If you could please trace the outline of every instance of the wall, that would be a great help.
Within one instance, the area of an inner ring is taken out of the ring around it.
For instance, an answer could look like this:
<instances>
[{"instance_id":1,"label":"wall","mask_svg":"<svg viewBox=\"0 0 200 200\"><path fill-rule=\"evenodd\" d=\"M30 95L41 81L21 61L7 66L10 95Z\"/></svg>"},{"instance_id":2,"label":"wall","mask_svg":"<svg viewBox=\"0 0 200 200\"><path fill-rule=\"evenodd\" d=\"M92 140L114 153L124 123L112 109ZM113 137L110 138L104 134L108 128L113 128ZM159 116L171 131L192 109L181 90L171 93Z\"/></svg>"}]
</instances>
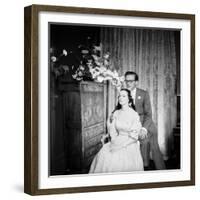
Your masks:
<instances>
[{"instance_id":1,"label":"wall","mask_svg":"<svg viewBox=\"0 0 200 200\"><path fill-rule=\"evenodd\" d=\"M141 1L133 0L95 0L91 1L87 0L82 1L78 0L40 0L30 1L32 0L22 1L8 0L2 2L0 9L1 9L1 16L0 20L1 24L0 39L1 48L0 49L1 60L0 69L0 89L1 93L0 104L0 132L1 136L0 145L0 159L1 157L0 171L1 191L0 193L1 199L13 199L17 200L26 199L64 199L68 198L73 200L78 199L85 199L89 200L96 199L121 199L125 197L128 199L140 199L140 200L153 198L155 200L160 199L167 200L171 198L192 199L199 199L198 197L200 193L200 156L198 155L200 151L200 137L198 133L200 129L200 123L198 123L200 116L199 104L196 103L196 157L196 186L140 190L122 191L79 194L58 195L34 197L23 194L23 40L23 7L32 4L48 4L91 7L125 9L159 11L185 13L189 13L196 14L196 25L199 25L200 13L200 7L198 4L198 0L171 0L139 0ZM200 100L200 93L198 89L200 82L199 76L200 72L198 67L200 63L199 57L196 56L196 102ZM196 35L200 35L200 27L196 26ZM199 38L196 38L196 46L199 47L200 43ZM197 48L196 55L200 54L199 48Z\"/></svg>"}]
</instances>

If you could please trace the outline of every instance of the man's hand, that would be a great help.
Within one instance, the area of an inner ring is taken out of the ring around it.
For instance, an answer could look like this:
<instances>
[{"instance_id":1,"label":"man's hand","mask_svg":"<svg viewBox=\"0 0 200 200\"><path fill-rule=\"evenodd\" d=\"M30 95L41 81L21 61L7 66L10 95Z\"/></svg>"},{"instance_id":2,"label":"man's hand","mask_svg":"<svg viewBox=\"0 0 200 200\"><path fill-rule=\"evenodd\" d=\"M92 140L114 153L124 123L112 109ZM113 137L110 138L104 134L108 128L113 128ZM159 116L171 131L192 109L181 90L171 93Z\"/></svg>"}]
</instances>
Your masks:
<instances>
[{"instance_id":1,"label":"man's hand","mask_svg":"<svg viewBox=\"0 0 200 200\"><path fill-rule=\"evenodd\" d=\"M141 128L139 134L139 139L143 140L147 138L147 130L145 128Z\"/></svg>"}]
</instances>

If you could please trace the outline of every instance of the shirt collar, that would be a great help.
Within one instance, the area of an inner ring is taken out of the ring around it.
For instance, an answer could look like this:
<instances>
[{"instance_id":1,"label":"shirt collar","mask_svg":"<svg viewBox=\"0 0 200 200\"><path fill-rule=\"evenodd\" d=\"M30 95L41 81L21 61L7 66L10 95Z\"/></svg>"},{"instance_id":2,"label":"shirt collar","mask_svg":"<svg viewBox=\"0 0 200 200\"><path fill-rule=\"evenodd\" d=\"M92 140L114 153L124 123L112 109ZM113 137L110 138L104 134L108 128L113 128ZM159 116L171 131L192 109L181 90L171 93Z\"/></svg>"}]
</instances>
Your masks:
<instances>
[{"instance_id":1,"label":"shirt collar","mask_svg":"<svg viewBox=\"0 0 200 200\"><path fill-rule=\"evenodd\" d=\"M135 98L136 94L136 88L132 90L131 93L132 97Z\"/></svg>"}]
</instances>

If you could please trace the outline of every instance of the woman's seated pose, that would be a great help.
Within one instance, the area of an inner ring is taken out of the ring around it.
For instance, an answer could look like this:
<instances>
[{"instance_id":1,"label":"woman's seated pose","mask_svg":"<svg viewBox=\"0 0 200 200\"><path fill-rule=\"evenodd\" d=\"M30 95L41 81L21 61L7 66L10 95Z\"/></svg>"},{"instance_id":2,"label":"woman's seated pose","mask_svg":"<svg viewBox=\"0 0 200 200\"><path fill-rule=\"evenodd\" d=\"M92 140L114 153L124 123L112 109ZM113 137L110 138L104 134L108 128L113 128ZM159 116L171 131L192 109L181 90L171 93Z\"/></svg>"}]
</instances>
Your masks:
<instances>
[{"instance_id":1,"label":"woman's seated pose","mask_svg":"<svg viewBox=\"0 0 200 200\"><path fill-rule=\"evenodd\" d=\"M139 116L134 109L133 101L129 90L125 89L121 89L118 99L118 104L113 112L109 118L107 124L108 129L108 133L111 139L108 143L104 144L101 149L94 158L90 167L89 173L127 172L138 171L143 170L143 162L140 150L140 146L138 141L138 137L140 130L142 126L140 122Z\"/></svg>"}]
</instances>

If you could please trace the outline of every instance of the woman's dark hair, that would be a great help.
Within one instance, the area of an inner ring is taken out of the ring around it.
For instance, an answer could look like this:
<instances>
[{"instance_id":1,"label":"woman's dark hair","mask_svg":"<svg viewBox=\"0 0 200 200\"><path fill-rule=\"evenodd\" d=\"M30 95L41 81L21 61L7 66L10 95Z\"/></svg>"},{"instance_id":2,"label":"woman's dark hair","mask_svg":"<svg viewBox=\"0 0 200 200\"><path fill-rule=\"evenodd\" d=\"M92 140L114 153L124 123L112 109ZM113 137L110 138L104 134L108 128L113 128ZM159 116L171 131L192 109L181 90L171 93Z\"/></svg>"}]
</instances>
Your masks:
<instances>
[{"instance_id":1,"label":"woman's dark hair","mask_svg":"<svg viewBox=\"0 0 200 200\"><path fill-rule=\"evenodd\" d=\"M128 102L130 107L134 109L132 110L135 110L135 106L133 102L133 98L132 98L130 90L129 90L125 88L124 88L119 91L126 91L128 95L128 99L130 101ZM115 108L112 113L113 113L117 110L121 109L122 107L120 103L118 102L117 106Z\"/></svg>"}]
</instances>

